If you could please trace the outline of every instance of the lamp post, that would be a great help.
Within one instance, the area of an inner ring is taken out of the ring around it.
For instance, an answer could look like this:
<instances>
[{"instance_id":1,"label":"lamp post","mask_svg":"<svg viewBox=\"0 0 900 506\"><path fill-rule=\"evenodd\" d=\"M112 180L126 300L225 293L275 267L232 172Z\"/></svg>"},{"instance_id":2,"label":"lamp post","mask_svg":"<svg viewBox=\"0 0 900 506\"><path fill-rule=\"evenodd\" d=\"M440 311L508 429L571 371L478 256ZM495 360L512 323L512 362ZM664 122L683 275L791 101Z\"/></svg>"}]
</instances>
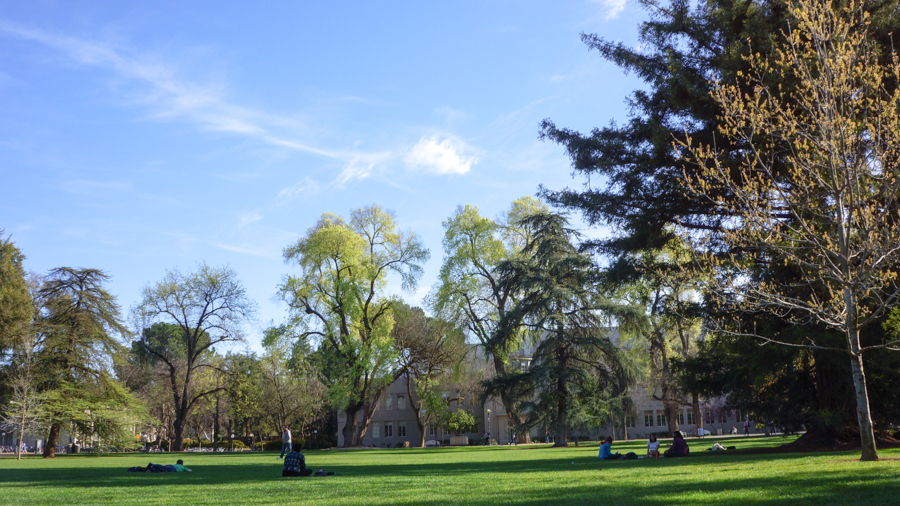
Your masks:
<instances>
[{"instance_id":1,"label":"lamp post","mask_svg":"<svg viewBox=\"0 0 900 506\"><path fill-rule=\"evenodd\" d=\"M317 441L317 437L318 431L316 430L314 430L314 441L315 449L318 449Z\"/></svg>"},{"instance_id":2,"label":"lamp post","mask_svg":"<svg viewBox=\"0 0 900 506\"><path fill-rule=\"evenodd\" d=\"M254 433L251 432L250 434L251 440L251 450L252 452L255 445L255 437Z\"/></svg>"},{"instance_id":3,"label":"lamp post","mask_svg":"<svg viewBox=\"0 0 900 506\"><path fill-rule=\"evenodd\" d=\"M487 408L487 420L486 435L489 435L490 431L490 420L491 410ZM490 439L489 436L485 442L486 445L490 445Z\"/></svg>"},{"instance_id":4,"label":"lamp post","mask_svg":"<svg viewBox=\"0 0 900 506\"><path fill-rule=\"evenodd\" d=\"M231 437L231 451L233 454L234 448L234 438L235 436L232 432Z\"/></svg>"}]
</instances>

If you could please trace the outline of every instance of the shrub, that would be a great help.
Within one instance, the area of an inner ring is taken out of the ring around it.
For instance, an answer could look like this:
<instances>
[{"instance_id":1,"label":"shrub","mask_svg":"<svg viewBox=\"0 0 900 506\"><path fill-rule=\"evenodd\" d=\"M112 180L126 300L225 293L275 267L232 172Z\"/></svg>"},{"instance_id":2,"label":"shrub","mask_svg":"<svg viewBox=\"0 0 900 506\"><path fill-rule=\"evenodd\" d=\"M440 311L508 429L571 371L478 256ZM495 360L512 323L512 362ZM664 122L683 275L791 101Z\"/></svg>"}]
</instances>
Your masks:
<instances>
[{"instance_id":1,"label":"shrub","mask_svg":"<svg viewBox=\"0 0 900 506\"><path fill-rule=\"evenodd\" d=\"M461 435L467 432L474 432L477 428L477 423L473 415L464 410L461 409L454 412L451 416L447 424L448 429L457 435Z\"/></svg>"}]
</instances>

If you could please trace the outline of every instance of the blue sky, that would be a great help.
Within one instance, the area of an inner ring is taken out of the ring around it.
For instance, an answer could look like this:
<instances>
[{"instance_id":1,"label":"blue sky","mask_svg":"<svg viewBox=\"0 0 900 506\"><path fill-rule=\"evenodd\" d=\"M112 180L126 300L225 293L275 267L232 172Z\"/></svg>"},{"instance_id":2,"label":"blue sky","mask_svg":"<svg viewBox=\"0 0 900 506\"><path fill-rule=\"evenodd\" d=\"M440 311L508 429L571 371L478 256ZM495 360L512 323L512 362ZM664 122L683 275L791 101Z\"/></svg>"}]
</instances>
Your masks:
<instances>
[{"instance_id":1,"label":"blue sky","mask_svg":"<svg viewBox=\"0 0 900 506\"><path fill-rule=\"evenodd\" d=\"M281 250L300 236L326 211L347 217L350 209L376 203L394 211L402 228L417 232L432 252L417 292L401 295L414 304L433 286L442 260L442 224L460 203L477 205L485 216L499 216L516 197L535 194L539 183L555 189L577 184L562 147L537 140L539 121L548 117L559 125L584 131L627 117L626 96L640 84L579 42L581 31L636 45L637 25L645 15L637 5L620 1L297 2L13 0L0 3L0 225L27 257L26 268L41 274L57 266L100 268L112 276L109 288L126 311L138 301L140 288L162 278L167 269L193 270L199 262L233 267L259 306L259 322L248 329L250 348L258 349L259 329L286 316L285 307L274 299L278 282L293 269L282 260Z\"/></svg>"}]
</instances>

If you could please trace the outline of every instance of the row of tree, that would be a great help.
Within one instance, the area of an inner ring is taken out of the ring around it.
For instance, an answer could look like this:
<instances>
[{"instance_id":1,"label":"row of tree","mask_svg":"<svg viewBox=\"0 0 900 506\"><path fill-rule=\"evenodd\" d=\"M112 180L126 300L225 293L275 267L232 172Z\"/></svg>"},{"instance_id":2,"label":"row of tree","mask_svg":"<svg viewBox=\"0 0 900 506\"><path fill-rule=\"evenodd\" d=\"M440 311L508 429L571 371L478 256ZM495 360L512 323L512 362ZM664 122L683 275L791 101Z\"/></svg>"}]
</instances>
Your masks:
<instances>
[{"instance_id":1,"label":"row of tree","mask_svg":"<svg viewBox=\"0 0 900 506\"><path fill-rule=\"evenodd\" d=\"M345 446L360 445L380 399L392 383L405 379L420 428L448 421L448 392L500 400L523 441L534 426L552 427L561 446L572 428L626 424L632 409L627 388L639 381L663 404L671 431L676 430L679 405L691 404L700 423L700 396L728 395L728 407L808 430L805 441L831 442L854 431L862 443L864 461L877 459L874 430L897 421L900 403L889 387L897 369L898 301L900 142L900 65L891 45L897 1L844 2L715 0L693 6L683 0L663 4L645 0L652 19L641 25L641 50L583 34L586 44L646 81L647 88L633 93L631 121L581 134L544 121L541 136L566 146L576 172L604 183L575 190L540 189L545 201L580 213L590 225L607 224L616 232L608 238L583 240L563 216L530 197L517 200L500 220L483 217L475 206L462 206L445 222L444 257L439 279L426 302L431 315L405 305L389 283L413 290L430 255L415 233L401 230L392 213L374 205L351 212L349 221L326 212L283 256L300 270L277 287L290 319L266 332L264 356L216 354L217 345L239 340L255 309L231 270L203 267L188 276L175 271L142 292L142 301L132 311L132 328L141 330L128 354L112 335L129 336L100 271L59 269L29 284L21 268L21 255L7 238L3 244L0 346L10 357L4 370L9 378L31 378L28 388L8 388L23 421L34 413L23 392L37 392L51 437L63 422L94 431L124 411L135 417L134 398L108 373L115 362L120 380L156 399L155 414L171 426L176 449L195 413L214 411L213 433L218 433L222 411L225 426L272 431L277 425L322 423L326 405L347 414L342 436ZM527 348L529 363L511 361L512 353Z\"/></svg>"}]
</instances>

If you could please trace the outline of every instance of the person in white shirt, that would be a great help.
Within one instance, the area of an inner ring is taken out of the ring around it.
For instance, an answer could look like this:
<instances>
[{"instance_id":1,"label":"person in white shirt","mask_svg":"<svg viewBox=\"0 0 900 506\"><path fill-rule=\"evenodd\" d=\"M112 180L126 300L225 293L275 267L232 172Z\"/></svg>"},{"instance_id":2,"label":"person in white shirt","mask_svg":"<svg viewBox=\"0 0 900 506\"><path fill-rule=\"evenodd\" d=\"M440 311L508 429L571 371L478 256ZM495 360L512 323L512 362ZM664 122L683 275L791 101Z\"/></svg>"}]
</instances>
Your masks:
<instances>
[{"instance_id":1,"label":"person in white shirt","mask_svg":"<svg viewBox=\"0 0 900 506\"><path fill-rule=\"evenodd\" d=\"M653 458L659 458L659 453L658 449L660 444L655 435L651 434L648 441L647 446L648 447L647 456Z\"/></svg>"}]
</instances>

